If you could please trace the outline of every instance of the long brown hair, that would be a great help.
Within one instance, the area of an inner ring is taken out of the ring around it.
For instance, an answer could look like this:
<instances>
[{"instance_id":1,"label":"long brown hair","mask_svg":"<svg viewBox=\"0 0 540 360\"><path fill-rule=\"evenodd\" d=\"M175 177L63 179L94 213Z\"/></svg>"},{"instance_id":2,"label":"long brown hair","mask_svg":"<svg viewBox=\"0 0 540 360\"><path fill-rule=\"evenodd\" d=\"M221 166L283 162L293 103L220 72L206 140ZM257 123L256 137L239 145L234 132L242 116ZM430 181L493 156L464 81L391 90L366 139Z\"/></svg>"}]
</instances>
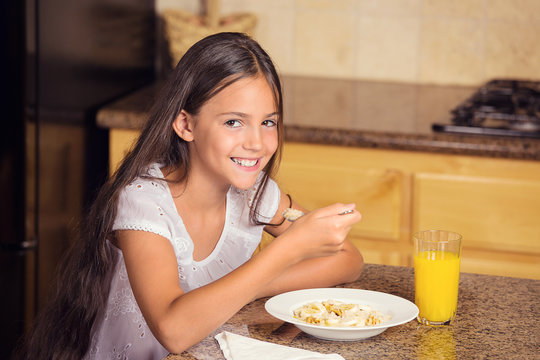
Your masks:
<instances>
[{"instance_id":1,"label":"long brown hair","mask_svg":"<svg viewBox=\"0 0 540 360\"><path fill-rule=\"evenodd\" d=\"M149 117L135 145L122 162L117 170L103 186L80 226L79 235L59 268L59 273L51 299L35 321L33 329L15 358L28 359L81 359L88 351L94 323L104 310L108 297L111 271L117 259L107 244L117 211L117 203L120 191L137 177L145 175L149 166L157 162L169 168L183 168L185 175L189 174L189 150L186 142L176 135L171 124L182 109L196 115L207 101L224 88L237 80L262 74L267 80L274 93L278 116L278 149L264 169L263 177L251 209L250 218L252 222L262 224L257 218L259 203L269 178L277 169L279 163L282 143L283 114L281 85L274 66L269 56L256 42L246 35L238 33L219 33L205 38L191 47L181 59L162 90L150 112Z\"/></svg>"}]
</instances>

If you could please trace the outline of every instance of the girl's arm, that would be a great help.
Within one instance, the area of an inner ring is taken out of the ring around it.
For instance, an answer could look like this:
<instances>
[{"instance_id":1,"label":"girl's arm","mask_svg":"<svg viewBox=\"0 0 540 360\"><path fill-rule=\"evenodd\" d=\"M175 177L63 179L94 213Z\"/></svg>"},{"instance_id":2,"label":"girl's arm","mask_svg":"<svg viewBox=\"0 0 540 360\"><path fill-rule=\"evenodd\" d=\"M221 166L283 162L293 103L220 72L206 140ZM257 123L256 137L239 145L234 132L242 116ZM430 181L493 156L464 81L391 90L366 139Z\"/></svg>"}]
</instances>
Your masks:
<instances>
[{"instance_id":1,"label":"girl's arm","mask_svg":"<svg viewBox=\"0 0 540 360\"><path fill-rule=\"evenodd\" d=\"M123 230L116 233L116 242L122 250L131 286L138 304L147 323L156 339L171 353L180 353L200 341L230 318L247 303L253 299L271 279L275 278L294 261L291 256L284 256L278 253L278 249L270 249L266 254L250 260L242 266L215 282L186 293L180 287L177 262L172 246L168 240L156 234L141 231Z\"/></svg>"},{"instance_id":2,"label":"girl's arm","mask_svg":"<svg viewBox=\"0 0 540 360\"><path fill-rule=\"evenodd\" d=\"M262 251L238 268L215 282L186 293L180 287L177 262L172 246L168 240L150 232L128 230L116 231L116 244L122 250L131 286L140 309L153 334L167 350L173 353L180 353L200 341L230 318L246 304L259 296L301 287L330 285L352 279L358 274L358 262L362 260L358 253L344 240L353 224L361 219L358 212L344 216L335 215L353 205L336 204L310 212L292 224L283 224L276 239Z\"/></svg>"},{"instance_id":3,"label":"girl's arm","mask_svg":"<svg viewBox=\"0 0 540 360\"><path fill-rule=\"evenodd\" d=\"M363 258L359 251L346 239L341 250L333 255L311 258L300 262L288 268L276 278L267 284L257 296L258 297L270 296L284 292L304 288L325 287L343 283L355 281L360 275L363 265ZM266 226L264 230L277 238L294 224L288 221L284 221L280 226ZM282 193L279 208L272 223L279 223L283 220L282 212L291 205L288 197ZM306 213L306 210L293 201L292 208L300 210ZM344 205L343 210L355 207L352 205ZM359 222L361 216L355 211L357 217ZM352 214L342 216L351 216ZM298 222L303 221L300 218Z\"/></svg>"}]
</instances>

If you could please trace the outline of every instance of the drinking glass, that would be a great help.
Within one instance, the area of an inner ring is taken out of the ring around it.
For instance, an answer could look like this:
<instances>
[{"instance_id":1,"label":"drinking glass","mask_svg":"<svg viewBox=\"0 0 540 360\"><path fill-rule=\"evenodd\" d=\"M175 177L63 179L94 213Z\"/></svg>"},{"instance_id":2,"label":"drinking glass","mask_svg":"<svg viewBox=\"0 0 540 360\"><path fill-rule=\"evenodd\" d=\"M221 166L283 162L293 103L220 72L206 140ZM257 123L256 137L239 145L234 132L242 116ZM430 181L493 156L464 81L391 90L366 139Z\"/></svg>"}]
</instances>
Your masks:
<instances>
[{"instance_id":1,"label":"drinking glass","mask_svg":"<svg viewBox=\"0 0 540 360\"><path fill-rule=\"evenodd\" d=\"M438 230L426 230L414 234L414 262L415 284L415 302L419 309L418 322L427 325L450 325L455 318L457 306L461 251L461 235L452 231Z\"/></svg>"}]
</instances>

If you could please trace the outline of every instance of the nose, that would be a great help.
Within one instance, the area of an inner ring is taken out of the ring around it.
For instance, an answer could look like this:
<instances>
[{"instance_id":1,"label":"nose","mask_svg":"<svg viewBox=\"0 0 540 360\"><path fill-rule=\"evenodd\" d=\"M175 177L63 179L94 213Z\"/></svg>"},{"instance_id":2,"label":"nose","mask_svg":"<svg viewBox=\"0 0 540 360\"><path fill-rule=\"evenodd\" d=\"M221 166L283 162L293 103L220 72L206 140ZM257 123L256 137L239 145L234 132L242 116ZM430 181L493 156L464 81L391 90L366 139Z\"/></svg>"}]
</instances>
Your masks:
<instances>
[{"instance_id":1,"label":"nose","mask_svg":"<svg viewBox=\"0 0 540 360\"><path fill-rule=\"evenodd\" d=\"M263 136L262 131L263 130L258 127L251 127L248 132L246 130L243 146L246 150L254 151L258 151L262 149L263 147Z\"/></svg>"}]
</instances>

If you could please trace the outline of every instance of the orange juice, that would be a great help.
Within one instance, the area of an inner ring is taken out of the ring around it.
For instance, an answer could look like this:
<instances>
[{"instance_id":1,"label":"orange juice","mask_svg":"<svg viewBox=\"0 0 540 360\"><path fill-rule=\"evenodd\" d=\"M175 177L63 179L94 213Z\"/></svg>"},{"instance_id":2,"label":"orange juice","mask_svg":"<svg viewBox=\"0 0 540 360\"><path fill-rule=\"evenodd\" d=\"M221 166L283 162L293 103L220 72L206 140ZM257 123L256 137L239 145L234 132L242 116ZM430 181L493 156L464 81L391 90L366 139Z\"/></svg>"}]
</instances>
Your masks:
<instances>
[{"instance_id":1,"label":"orange juice","mask_svg":"<svg viewBox=\"0 0 540 360\"><path fill-rule=\"evenodd\" d=\"M437 251L430 250L420 252L414 256L415 288L415 302L419 309L419 317L435 323L443 323L453 319L456 312L459 280L460 262L460 257L454 253L445 251Z\"/></svg>"}]
</instances>

